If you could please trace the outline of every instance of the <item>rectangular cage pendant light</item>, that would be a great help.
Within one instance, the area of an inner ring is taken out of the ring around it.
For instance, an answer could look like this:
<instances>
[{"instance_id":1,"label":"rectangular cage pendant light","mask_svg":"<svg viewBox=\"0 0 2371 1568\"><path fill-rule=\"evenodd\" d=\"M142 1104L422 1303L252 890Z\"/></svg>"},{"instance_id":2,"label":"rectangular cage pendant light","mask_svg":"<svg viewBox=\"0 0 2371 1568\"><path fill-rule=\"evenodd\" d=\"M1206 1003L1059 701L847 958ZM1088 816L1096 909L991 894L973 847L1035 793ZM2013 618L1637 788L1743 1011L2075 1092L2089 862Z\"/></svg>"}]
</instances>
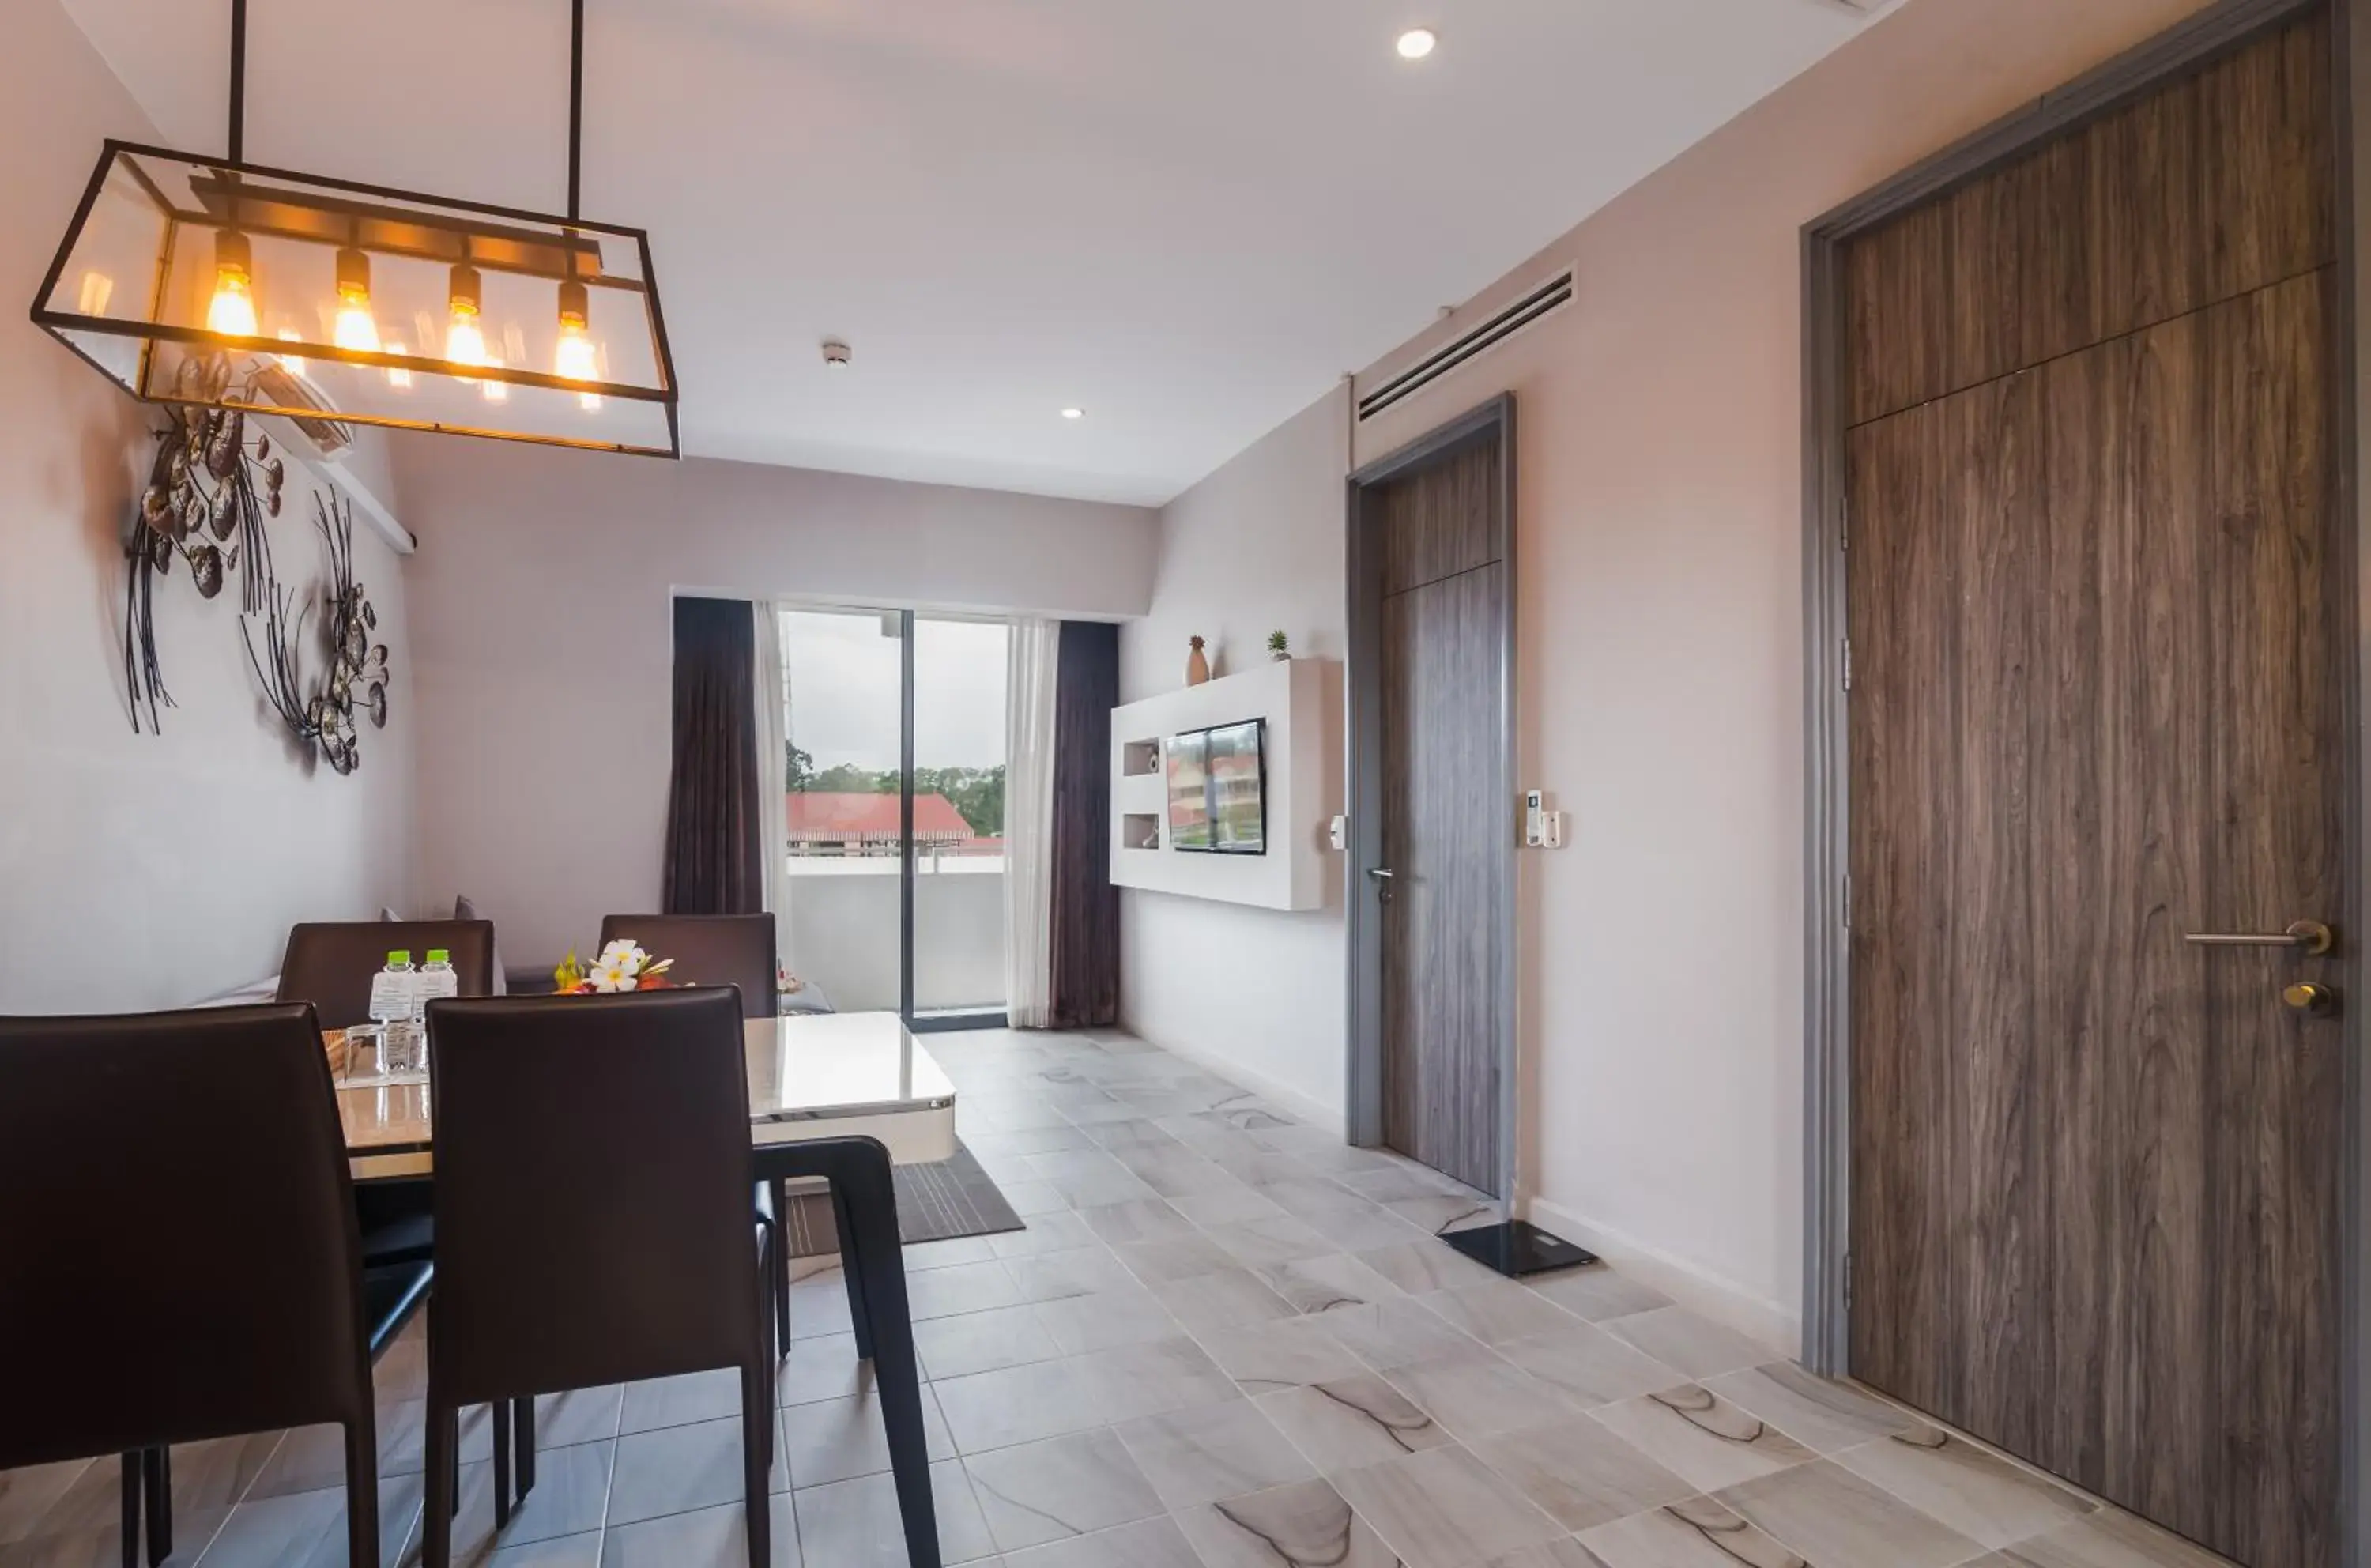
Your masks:
<instances>
[{"instance_id":1,"label":"rectangular cage pendant light","mask_svg":"<svg viewBox=\"0 0 2371 1568\"><path fill-rule=\"evenodd\" d=\"M672 457L680 455L676 385L645 233L636 229L464 202L113 141L108 143L31 314L35 321L135 397L287 415L328 451L347 445L354 423Z\"/></svg>"}]
</instances>

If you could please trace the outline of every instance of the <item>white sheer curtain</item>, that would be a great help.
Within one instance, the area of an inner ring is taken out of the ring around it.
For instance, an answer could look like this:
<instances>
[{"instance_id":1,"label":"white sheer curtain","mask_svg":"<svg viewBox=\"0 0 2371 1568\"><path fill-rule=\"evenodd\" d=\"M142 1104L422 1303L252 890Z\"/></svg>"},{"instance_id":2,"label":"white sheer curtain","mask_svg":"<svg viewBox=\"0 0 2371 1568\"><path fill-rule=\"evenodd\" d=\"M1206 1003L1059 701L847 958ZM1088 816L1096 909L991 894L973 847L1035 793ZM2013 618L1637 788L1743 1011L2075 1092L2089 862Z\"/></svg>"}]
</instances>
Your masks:
<instances>
[{"instance_id":1,"label":"white sheer curtain","mask_svg":"<svg viewBox=\"0 0 2371 1568\"><path fill-rule=\"evenodd\" d=\"M1005 843L1007 1015L1012 1028L1045 1028L1050 1024L1052 836L1056 695L1059 638L1058 622L1032 618L1014 622L1008 654Z\"/></svg>"},{"instance_id":2,"label":"white sheer curtain","mask_svg":"<svg viewBox=\"0 0 2371 1568\"><path fill-rule=\"evenodd\" d=\"M780 603L771 599L755 601L755 662L754 699L763 830L765 910L775 917L778 967L796 972L791 944L790 880L787 862L787 686L782 649Z\"/></svg>"}]
</instances>

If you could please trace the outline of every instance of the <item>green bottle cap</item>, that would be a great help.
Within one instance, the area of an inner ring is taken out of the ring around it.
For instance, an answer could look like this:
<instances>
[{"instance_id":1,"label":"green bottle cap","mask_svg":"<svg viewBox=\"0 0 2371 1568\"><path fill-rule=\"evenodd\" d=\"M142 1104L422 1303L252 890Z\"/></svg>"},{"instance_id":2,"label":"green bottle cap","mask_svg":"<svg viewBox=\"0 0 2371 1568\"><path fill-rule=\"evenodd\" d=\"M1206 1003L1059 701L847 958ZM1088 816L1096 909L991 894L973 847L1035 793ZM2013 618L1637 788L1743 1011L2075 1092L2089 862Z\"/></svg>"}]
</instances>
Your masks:
<instances>
[{"instance_id":1,"label":"green bottle cap","mask_svg":"<svg viewBox=\"0 0 2371 1568\"><path fill-rule=\"evenodd\" d=\"M389 952L387 956L388 964L395 964L399 963L407 964L411 963L411 954L409 950L394 950Z\"/></svg>"},{"instance_id":2,"label":"green bottle cap","mask_svg":"<svg viewBox=\"0 0 2371 1568\"><path fill-rule=\"evenodd\" d=\"M449 950L432 949L427 951L426 962L430 963L449 963Z\"/></svg>"}]
</instances>

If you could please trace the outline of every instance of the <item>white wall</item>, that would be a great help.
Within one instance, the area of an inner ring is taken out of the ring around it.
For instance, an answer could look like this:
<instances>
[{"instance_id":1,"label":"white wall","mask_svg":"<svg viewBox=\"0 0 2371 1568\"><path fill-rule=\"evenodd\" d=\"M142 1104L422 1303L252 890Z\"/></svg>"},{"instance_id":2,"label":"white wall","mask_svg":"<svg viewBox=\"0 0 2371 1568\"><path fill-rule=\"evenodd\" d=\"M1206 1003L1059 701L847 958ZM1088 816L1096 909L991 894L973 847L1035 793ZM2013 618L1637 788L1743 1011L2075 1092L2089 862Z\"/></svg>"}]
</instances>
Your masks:
<instances>
[{"instance_id":1,"label":"white wall","mask_svg":"<svg viewBox=\"0 0 2371 1568\"><path fill-rule=\"evenodd\" d=\"M1578 266L1578 305L1371 423L1357 443L1362 464L1508 388L1519 398L1519 740L1524 779L1553 790L1570 817L1568 848L1524 857L1519 1020L1524 1059L1524 1178L1537 1218L1655 1276L1676 1294L1787 1348L1799 1334L1802 974L1799 227L1822 213L2172 23L2198 0L1922 0L1899 11L1657 173L1378 366L1381 372L1476 323L1555 264ZM1153 617L1127 640L1131 692L1174 680L1187 630L1222 631L1237 645L1302 605L1339 636L1341 495L1337 403L1328 402L1255 446L1166 510ZM1341 924L1134 898L1128 904L1129 1016L1152 1038L1255 1064L1312 1092L1341 1078ZM1193 972L1226 974L1223 987L1186 983Z\"/></svg>"},{"instance_id":2,"label":"white wall","mask_svg":"<svg viewBox=\"0 0 2371 1568\"><path fill-rule=\"evenodd\" d=\"M211 603L199 600L181 565L157 585L155 625L164 678L179 707L164 710L162 737L133 734L121 679L123 536L154 450L144 411L25 317L105 136L149 137L147 122L54 0L20 0L8 7L8 48L0 51L0 1011L114 1010L184 1004L275 971L288 926L300 918L360 917L405 896L413 850L412 686L401 574L377 536L357 525L356 571L380 613L394 667L391 728L364 733L361 772L345 779L295 759L262 700L240 645L235 586ZM319 553L301 469L290 473L289 508L272 531L278 567L293 587L312 579Z\"/></svg>"},{"instance_id":3,"label":"white wall","mask_svg":"<svg viewBox=\"0 0 2371 1568\"><path fill-rule=\"evenodd\" d=\"M1158 576L1150 615L1122 629L1121 698L1133 702L1183 685L1190 635L1205 637L1218 674L1266 659L1266 634L1284 628L1295 651L1341 661L1346 650L1342 493L1347 442L1345 398L1339 390L1318 402L1163 509ZM1122 1019L1143 1038L1204 1060L1319 1124L1341 1127L1345 1113L1345 922L1337 878L1324 910L1296 913L1267 911L1131 889L1122 892ZM1332 744L1320 817L1341 810L1341 686L1330 682L1325 721Z\"/></svg>"},{"instance_id":4,"label":"white wall","mask_svg":"<svg viewBox=\"0 0 2371 1568\"><path fill-rule=\"evenodd\" d=\"M417 436L395 444L405 522L422 541L410 578L422 697L422 899L433 906L466 891L499 924L506 963L535 964L594 943L603 914L656 907L669 772L672 692L671 590L1106 619L1142 613L1151 598L1156 518L1147 510L698 459L678 463Z\"/></svg>"}]
</instances>

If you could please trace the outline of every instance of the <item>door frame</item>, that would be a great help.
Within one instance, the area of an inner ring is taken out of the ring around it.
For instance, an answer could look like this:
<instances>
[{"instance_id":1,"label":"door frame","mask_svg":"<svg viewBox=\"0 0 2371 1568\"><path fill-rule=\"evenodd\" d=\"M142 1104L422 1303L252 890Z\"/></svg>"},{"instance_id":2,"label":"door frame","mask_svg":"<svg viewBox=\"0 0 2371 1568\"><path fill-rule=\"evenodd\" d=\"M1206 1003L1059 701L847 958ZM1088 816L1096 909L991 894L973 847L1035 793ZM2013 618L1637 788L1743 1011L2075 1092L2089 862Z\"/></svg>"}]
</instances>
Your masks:
<instances>
[{"instance_id":1,"label":"door frame","mask_svg":"<svg viewBox=\"0 0 2371 1568\"><path fill-rule=\"evenodd\" d=\"M2371 878L2371 742L2362 724L2362 693L2370 683L2371 552L2364 548L2358 495L2367 479L2370 355L2358 352L2358 322L2371 321L2371 117L2356 110L2371 101L2371 29L2358 26L2358 0L2215 0L2182 22L1815 220L1802 229L1805 883L1803 1366L1825 1377L1850 1377L1848 1273L1851 1135L1848 902L1850 783L1844 648L1847 627L1842 248L1851 238L2120 107L2319 6L2328 6L2332 23L2334 176L2339 283L2331 317L2333 503L2339 510L2342 569L2354 584L2345 713L2354 744L2348 825L2353 858L2342 928L2363 953L2366 878ZM2371 1298L2363 1252L2371 1187L2365 1136L2371 1126L2371 1077L2363 1066L2365 995L2346 1009L2342 1039L2347 1081L2341 1178L2341 1447L2339 1539L2344 1562L2359 1561L2371 1541Z\"/></svg>"},{"instance_id":2,"label":"door frame","mask_svg":"<svg viewBox=\"0 0 2371 1568\"><path fill-rule=\"evenodd\" d=\"M1346 503L1347 852L1343 858L1343 896L1348 922L1347 1009L1347 1141L1357 1147L1377 1147L1382 1137L1382 925L1374 883L1366 869L1382 864L1381 787L1382 766L1381 723L1382 551L1374 544L1372 491L1476 444L1495 443L1500 462L1491 526L1505 578L1500 676L1496 699L1499 744L1492 757L1494 792L1510 816L1498 841L1492 925L1498 945L1499 1038L1496 1045L1499 1079L1496 1108L1498 1161L1497 1198L1513 1207L1518 1184L1517 841L1512 814L1516 792L1516 407L1510 391L1485 402L1347 476Z\"/></svg>"}]
</instances>

